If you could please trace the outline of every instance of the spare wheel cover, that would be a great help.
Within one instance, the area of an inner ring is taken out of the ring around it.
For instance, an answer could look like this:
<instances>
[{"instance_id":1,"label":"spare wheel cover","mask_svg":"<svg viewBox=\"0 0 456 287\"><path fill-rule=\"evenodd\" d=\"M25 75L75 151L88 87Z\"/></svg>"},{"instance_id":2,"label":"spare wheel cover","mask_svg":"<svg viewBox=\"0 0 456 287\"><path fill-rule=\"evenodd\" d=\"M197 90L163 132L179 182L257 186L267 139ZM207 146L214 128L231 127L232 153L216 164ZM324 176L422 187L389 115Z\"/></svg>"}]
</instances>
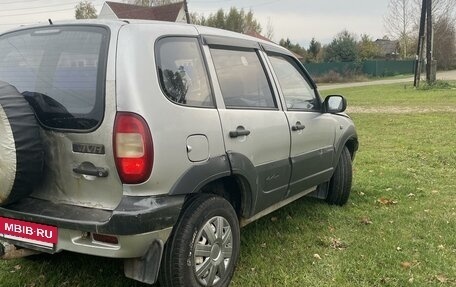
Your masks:
<instances>
[{"instance_id":1,"label":"spare wheel cover","mask_svg":"<svg viewBox=\"0 0 456 287\"><path fill-rule=\"evenodd\" d=\"M33 186L38 183L42 176L43 170L44 154L40 136L40 128L36 120L33 110L16 88L4 82L0 82L0 205L12 202L26 196L33 190Z\"/></svg>"}]
</instances>

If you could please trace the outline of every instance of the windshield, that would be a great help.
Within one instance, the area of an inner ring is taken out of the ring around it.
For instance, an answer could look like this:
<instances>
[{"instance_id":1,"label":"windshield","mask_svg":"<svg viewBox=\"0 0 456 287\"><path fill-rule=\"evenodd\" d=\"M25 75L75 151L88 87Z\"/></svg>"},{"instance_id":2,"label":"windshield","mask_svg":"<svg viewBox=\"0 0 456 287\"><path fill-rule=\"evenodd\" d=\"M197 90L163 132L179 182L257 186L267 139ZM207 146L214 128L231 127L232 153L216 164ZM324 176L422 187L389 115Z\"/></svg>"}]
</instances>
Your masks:
<instances>
[{"instance_id":1,"label":"windshield","mask_svg":"<svg viewBox=\"0 0 456 287\"><path fill-rule=\"evenodd\" d=\"M0 36L0 81L7 82L17 88L32 106L39 121L48 128L82 130L89 130L95 128L103 118L104 76L106 64L108 31L104 28L96 26L48 26L50 27L23 30Z\"/></svg>"}]
</instances>

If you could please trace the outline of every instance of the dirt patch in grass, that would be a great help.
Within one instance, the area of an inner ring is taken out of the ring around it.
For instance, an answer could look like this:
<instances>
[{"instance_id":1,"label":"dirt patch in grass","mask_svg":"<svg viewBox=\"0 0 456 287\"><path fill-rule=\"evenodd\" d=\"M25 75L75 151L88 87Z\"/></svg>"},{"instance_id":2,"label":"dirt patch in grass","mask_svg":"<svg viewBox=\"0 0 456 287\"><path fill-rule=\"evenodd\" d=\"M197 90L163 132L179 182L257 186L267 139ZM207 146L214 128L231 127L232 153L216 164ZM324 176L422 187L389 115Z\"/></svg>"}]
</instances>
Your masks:
<instances>
[{"instance_id":1,"label":"dirt patch in grass","mask_svg":"<svg viewBox=\"0 0 456 287\"><path fill-rule=\"evenodd\" d=\"M456 113L456 107L398 107L391 106L377 107L368 107L356 106L352 106L347 108L347 113L374 113L379 114L377 113L394 114L401 114L432 113L439 112L452 113Z\"/></svg>"}]
</instances>

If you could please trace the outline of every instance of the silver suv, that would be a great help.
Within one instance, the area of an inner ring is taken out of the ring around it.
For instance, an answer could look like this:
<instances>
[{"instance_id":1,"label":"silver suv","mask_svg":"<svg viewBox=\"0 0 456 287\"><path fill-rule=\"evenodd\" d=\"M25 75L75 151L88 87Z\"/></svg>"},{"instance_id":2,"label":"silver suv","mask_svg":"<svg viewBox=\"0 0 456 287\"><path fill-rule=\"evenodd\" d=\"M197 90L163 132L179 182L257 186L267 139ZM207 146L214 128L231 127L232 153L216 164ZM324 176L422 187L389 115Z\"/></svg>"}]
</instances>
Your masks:
<instances>
[{"instance_id":1,"label":"silver suv","mask_svg":"<svg viewBox=\"0 0 456 287\"><path fill-rule=\"evenodd\" d=\"M229 286L240 252L240 227L245 225L305 195L311 195L324 199L331 204L342 205L347 202L352 182L352 161L359 145L353 121L344 112L347 103L342 96L329 96L322 101L315 84L299 61L287 50L273 43L226 31L192 25L131 20L127 21L79 21L19 29L0 36L0 238L19 247L50 253L66 251L124 259L126 277L153 284L159 278L163 286Z\"/></svg>"}]
</instances>

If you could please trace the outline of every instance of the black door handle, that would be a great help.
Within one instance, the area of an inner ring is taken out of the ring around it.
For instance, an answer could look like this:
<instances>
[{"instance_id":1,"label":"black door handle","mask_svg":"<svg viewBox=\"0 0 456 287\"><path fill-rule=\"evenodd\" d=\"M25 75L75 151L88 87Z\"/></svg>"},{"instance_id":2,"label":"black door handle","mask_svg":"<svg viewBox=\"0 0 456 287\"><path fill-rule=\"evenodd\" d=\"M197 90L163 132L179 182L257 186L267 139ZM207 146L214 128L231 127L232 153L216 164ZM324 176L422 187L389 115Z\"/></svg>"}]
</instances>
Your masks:
<instances>
[{"instance_id":1,"label":"black door handle","mask_svg":"<svg viewBox=\"0 0 456 287\"><path fill-rule=\"evenodd\" d=\"M239 125L235 131L231 131L229 132L229 136L232 138L236 138L242 136L248 136L250 133L250 131L245 129L244 127L240 126Z\"/></svg>"},{"instance_id":2,"label":"black door handle","mask_svg":"<svg viewBox=\"0 0 456 287\"><path fill-rule=\"evenodd\" d=\"M292 125L292 131L297 131L305 129L305 125L302 125L301 122L298 121L293 127Z\"/></svg>"},{"instance_id":3,"label":"black door handle","mask_svg":"<svg viewBox=\"0 0 456 287\"><path fill-rule=\"evenodd\" d=\"M86 175L98 177L107 177L109 173L107 169L101 167L97 167L93 164L89 162L83 162L77 167L73 168L73 172L84 175Z\"/></svg>"}]
</instances>

